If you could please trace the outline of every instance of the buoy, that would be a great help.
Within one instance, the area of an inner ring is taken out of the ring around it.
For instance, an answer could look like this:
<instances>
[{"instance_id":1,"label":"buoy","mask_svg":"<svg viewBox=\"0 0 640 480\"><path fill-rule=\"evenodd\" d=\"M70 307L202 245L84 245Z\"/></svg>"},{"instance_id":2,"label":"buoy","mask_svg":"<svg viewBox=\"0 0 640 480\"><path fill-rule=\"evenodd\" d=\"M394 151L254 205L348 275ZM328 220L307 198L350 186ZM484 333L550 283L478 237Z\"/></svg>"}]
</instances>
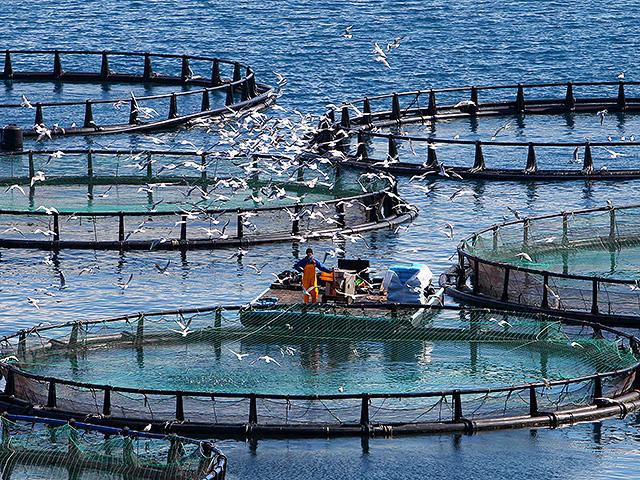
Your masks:
<instances>
[{"instance_id":1,"label":"buoy","mask_svg":"<svg viewBox=\"0 0 640 480\"><path fill-rule=\"evenodd\" d=\"M15 124L10 124L2 128L1 134L0 149L4 151L19 151L23 149L23 130Z\"/></svg>"}]
</instances>

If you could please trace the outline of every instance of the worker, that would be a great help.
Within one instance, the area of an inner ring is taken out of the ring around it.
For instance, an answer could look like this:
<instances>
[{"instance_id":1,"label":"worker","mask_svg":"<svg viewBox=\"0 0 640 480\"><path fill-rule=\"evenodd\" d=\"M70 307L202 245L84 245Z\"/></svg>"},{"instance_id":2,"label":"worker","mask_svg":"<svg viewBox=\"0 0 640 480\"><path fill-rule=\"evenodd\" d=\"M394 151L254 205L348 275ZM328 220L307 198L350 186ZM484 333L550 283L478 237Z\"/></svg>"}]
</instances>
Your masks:
<instances>
[{"instance_id":1,"label":"worker","mask_svg":"<svg viewBox=\"0 0 640 480\"><path fill-rule=\"evenodd\" d=\"M303 274L302 281L304 300L307 304L311 299L311 303L317 303L318 289L316 271L316 267L323 272L330 273L332 272L327 268L318 260L314 258L312 248L307 248L305 257L298 261L294 266L295 270Z\"/></svg>"}]
</instances>

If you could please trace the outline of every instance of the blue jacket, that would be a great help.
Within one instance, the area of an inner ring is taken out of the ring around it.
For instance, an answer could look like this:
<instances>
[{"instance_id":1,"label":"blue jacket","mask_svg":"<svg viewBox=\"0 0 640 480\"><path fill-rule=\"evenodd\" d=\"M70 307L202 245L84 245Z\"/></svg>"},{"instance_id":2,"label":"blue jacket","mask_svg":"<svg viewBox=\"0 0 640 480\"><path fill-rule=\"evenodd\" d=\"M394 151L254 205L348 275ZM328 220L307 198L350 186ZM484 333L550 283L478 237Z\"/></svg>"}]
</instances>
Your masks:
<instances>
[{"instance_id":1,"label":"blue jacket","mask_svg":"<svg viewBox=\"0 0 640 480\"><path fill-rule=\"evenodd\" d=\"M320 261L316 259L312 256L310 260L305 254L305 257L300 260L295 264L293 268L298 272L302 273L304 269L307 265L311 263L315 263L316 268L317 268L324 272L329 273L332 271L325 267Z\"/></svg>"}]
</instances>

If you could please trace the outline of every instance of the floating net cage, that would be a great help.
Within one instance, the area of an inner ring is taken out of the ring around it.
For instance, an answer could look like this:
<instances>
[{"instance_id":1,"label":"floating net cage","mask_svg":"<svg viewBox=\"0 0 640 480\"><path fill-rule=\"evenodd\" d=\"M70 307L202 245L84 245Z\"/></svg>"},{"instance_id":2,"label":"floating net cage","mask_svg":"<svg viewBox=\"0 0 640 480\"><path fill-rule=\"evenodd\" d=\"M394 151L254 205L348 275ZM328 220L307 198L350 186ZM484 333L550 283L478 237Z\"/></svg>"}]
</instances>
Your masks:
<instances>
[{"instance_id":1,"label":"floating net cage","mask_svg":"<svg viewBox=\"0 0 640 480\"><path fill-rule=\"evenodd\" d=\"M640 82L587 82L448 88L380 95L346 102L328 111L321 120L312 144L313 153L321 155L342 155L342 164L363 169L373 168L396 174L420 174L456 178L535 180L626 179L640 178L638 143L633 137L604 141L538 141L532 142L496 140L498 133L513 124L523 129L525 115L563 116L566 124L572 128L577 114L615 114L620 119L640 110L639 97L626 95L624 87L631 87L635 93ZM473 140L443 137L439 132L438 123L467 119L477 122L486 122L492 117L502 117L505 122L491 138ZM418 130L419 125L430 130L427 136ZM537 160L542 156L544 167L539 169ZM459 159L473 159L465 164ZM414 134L405 131L415 129Z\"/></svg>"},{"instance_id":2,"label":"floating net cage","mask_svg":"<svg viewBox=\"0 0 640 480\"><path fill-rule=\"evenodd\" d=\"M480 303L515 307L556 312L565 315L595 318L602 322L635 327L640 310L640 289L637 282L640 277L640 239L638 231L640 208L635 206L597 208L523 219L488 228L463 241L458 249L459 266L442 277L452 294Z\"/></svg>"},{"instance_id":3,"label":"floating net cage","mask_svg":"<svg viewBox=\"0 0 640 480\"><path fill-rule=\"evenodd\" d=\"M54 95L40 90L16 96L15 100L0 104L0 109L9 110L13 116L8 120L14 127L4 127L3 149L14 150L20 148L22 138L38 138L73 135L95 135L128 132L139 132L172 128L198 121L209 116L226 116L242 108L264 107L273 101L274 89L257 81L251 67L238 63L211 57L107 51L44 51L7 50L0 78L13 84L54 83L58 85L91 83L103 86L99 92L89 90L85 87L77 92L63 92L59 87ZM52 70L42 71L42 65L51 65ZM70 97L60 101L60 96L65 94ZM90 95L96 99L85 100ZM154 88L153 96L148 90Z\"/></svg>"},{"instance_id":4,"label":"floating net cage","mask_svg":"<svg viewBox=\"0 0 640 480\"><path fill-rule=\"evenodd\" d=\"M327 165L279 156L256 155L231 161L214 153L160 151L67 150L62 154L48 151L1 155L1 184L6 186L0 194L0 246L8 248L39 248L53 250L68 248L130 250L215 248L333 236L389 227L413 219L418 210L397 197L393 178L373 174L353 175Z\"/></svg>"},{"instance_id":5,"label":"floating net cage","mask_svg":"<svg viewBox=\"0 0 640 480\"><path fill-rule=\"evenodd\" d=\"M4 479L56 479L67 478L71 480L92 479L112 479L223 480L226 473L226 457L210 441L199 441L173 435L159 435L69 421L5 414L0 420L2 431L0 447L0 465Z\"/></svg>"},{"instance_id":6,"label":"floating net cage","mask_svg":"<svg viewBox=\"0 0 640 480\"><path fill-rule=\"evenodd\" d=\"M249 435L302 436L380 435L455 432L531 426L550 426L623 414L637 407L638 342L632 335L588 322L564 320L556 317L471 308L426 308L413 305L366 306L307 304L234 306L140 314L102 320L33 327L3 339L0 369L5 390L0 400L11 413L78 419L106 425L139 429L151 424L151 431L242 437Z\"/></svg>"}]
</instances>

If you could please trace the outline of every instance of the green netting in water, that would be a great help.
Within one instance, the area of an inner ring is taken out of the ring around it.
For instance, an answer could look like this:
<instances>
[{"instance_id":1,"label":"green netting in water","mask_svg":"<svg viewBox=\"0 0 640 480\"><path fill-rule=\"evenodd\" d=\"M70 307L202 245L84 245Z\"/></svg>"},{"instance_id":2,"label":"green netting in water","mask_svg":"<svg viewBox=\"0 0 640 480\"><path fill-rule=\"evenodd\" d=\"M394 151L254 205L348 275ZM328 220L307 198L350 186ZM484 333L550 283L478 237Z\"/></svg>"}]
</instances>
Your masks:
<instances>
[{"instance_id":1,"label":"green netting in water","mask_svg":"<svg viewBox=\"0 0 640 480\"><path fill-rule=\"evenodd\" d=\"M639 352L634 337L599 326L568 325L553 317L515 314L483 309L389 310L382 308L353 308L319 305L274 305L268 308L214 308L207 312L170 312L39 328L7 338L3 343L4 363L0 363L5 391L17 399L78 415L167 424L185 421L224 433L227 425L336 425L386 422L407 424L450 420L454 409L452 395L461 388L465 416L483 418L527 413L533 407L529 400L535 394L540 409L554 410L592 404L597 396L615 397L631 392Z\"/></svg>"},{"instance_id":2,"label":"green netting in water","mask_svg":"<svg viewBox=\"0 0 640 480\"><path fill-rule=\"evenodd\" d=\"M2 441L0 445L0 462L3 480L27 478L32 479L58 479L67 478L71 480L94 479L151 479L162 480L224 478L226 459L211 443L192 440L174 435L169 436L151 435L101 427L94 427L98 430L87 429L85 424L80 428L58 421L45 422L42 418L30 423L22 419L14 421L2 416Z\"/></svg>"},{"instance_id":3,"label":"green netting in water","mask_svg":"<svg viewBox=\"0 0 640 480\"><path fill-rule=\"evenodd\" d=\"M629 367L638 360L630 348L621 349L616 338L605 338L589 329L566 325L556 319L490 311L453 311L361 309L316 305L279 306L241 311L215 311L203 314L146 316L127 320L79 325L75 332L71 326L44 330L25 338L17 365L32 373L77 381L124 387L226 393L288 394L293 395L376 392L420 392L453 388L488 387L539 382L541 378L558 380L591 375Z\"/></svg>"},{"instance_id":4,"label":"green netting in water","mask_svg":"<svg viewBox=\"0 0 640 480\"><path fill-rule=\"evenodd\" d=\"M463 250L482 259L506 263L528 268L568 274L591 276L616 279L632 279L640 277L640 207L600 209L529 219L485 230L463 245ZM528 257L521 254L526 253Z\"/></svg>"}]
</instances>

